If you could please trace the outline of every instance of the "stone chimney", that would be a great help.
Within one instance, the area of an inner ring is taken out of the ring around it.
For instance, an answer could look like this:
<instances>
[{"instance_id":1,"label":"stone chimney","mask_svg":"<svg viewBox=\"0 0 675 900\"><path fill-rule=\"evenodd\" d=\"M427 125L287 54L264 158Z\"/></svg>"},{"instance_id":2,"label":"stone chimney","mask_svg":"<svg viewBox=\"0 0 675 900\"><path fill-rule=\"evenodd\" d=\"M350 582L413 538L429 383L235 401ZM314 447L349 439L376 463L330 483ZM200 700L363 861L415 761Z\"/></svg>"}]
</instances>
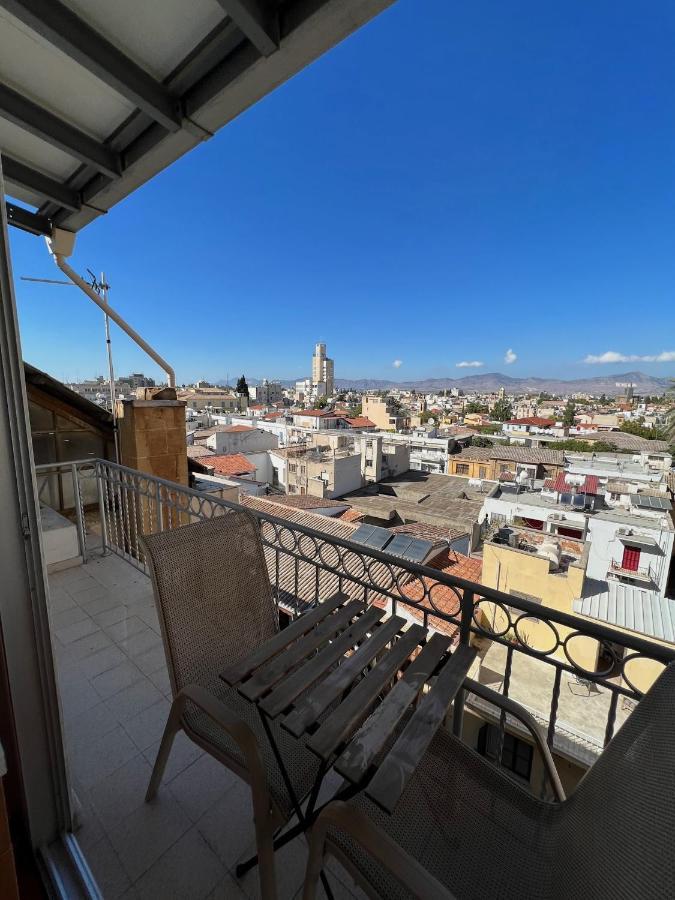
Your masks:
<instances>
[{"instance_id":1,"label":"stone chimney","mask_svg":"<svg viewBox=\"0 0 675 900\"><path fill-rule=\"evenodd\" d=\"M188 476L185 414L186 402L177 400L175 388L138 388L136 399L117 401L116 409L120 443L121 464L155 476L185 485L189 484Z\"/></svg>"}]
</instances>

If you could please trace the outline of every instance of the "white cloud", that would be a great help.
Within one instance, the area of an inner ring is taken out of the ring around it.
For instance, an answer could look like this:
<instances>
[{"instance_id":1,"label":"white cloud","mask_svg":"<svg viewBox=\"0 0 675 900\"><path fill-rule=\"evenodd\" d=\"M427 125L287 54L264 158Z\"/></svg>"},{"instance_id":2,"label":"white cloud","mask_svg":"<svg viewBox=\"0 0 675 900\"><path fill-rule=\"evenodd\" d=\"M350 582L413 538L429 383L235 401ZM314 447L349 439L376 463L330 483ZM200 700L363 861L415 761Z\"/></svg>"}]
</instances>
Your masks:
<instances>
[{"instance_id":1,"label":"white cloud","mask_svg":"<svg viewBox=\"0 0 675 900\"><path fill-rule=\"evenodd\" d=\"M475 360L477 361L462 361L457 363L455 367L462 368L476 368L484 366L484 362Z\"/></svg>"},{"instance_id":2,"label":"white cloud","mask_svg":"<svg viewBox=\"0 0 675 900\"><path fill-rule=\"evenodd\" d=\"M403 363L403 361L399 359L397 359L393 361L392 366L397 369L401 367Z\"/></svg>"},{"instance_id":3,"label":"white cloud","mask_svg":"<svg viewBox=\"0 0 675 900\"><path fill-rule=\"evenodd\" d=\"M515 363L518 357L516 353L510 348L506 352L504 358L504 362L508 365Z\"/></svg>"},{"instance_id":4,"label":"white cloud","mask_svg":"<svg viewBox=\"0 0 675 900\"><path fill-rule=\"evenodd\" d=\"M583 362L590 364L606 364L636 362L675 362L675 351L663 351L658 354L645 355L625 354L619 353L615 351L608 351L599 355L588 354Z\"/></svg>"}]
</instances>

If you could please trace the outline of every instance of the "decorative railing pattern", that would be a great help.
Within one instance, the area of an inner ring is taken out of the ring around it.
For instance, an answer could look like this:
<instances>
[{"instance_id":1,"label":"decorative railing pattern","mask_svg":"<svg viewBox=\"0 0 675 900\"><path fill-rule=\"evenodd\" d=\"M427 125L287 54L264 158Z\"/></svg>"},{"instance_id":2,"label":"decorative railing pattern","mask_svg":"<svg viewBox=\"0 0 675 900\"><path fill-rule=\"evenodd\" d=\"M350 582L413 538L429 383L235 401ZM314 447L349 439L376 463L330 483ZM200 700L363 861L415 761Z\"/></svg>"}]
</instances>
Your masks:
<instances>
[{"instance_id":1,"label":"decorative railing pattern","mask_svg":"<svg viewBox=\"0 0 675 900\"><path fill-rule=\"evenodd\" d=\"M368 603L387 605L391 611L453 634L455 642L502 648L505 655L501 691L509 696L516 660L527 658L552 666L551 693L548 711L536 710L547 722L547 741L553 747L564 672L580 685L610 693L603 741L606 745L615 731L618 702L639 701L643 691L633 671L642 660L657 671L675 659L675 648L639 636L447 574L442 571L368 548L335 534L335 522L327 517L325 530L315 529L247 505L248 512L258 520L271 579L279 605L292 614L303 610L339 589ZM99 459L95 464L74 464L73 475L81 484L95 479L103 547L146 572L140 536L227 513L241 505ZM461 694L454 703L453 730L461 735L465 697ZM500 717L500 748L505 725L505 716ZM589 652L596 664L588 665Z\"/></svg>"}]
</instances>

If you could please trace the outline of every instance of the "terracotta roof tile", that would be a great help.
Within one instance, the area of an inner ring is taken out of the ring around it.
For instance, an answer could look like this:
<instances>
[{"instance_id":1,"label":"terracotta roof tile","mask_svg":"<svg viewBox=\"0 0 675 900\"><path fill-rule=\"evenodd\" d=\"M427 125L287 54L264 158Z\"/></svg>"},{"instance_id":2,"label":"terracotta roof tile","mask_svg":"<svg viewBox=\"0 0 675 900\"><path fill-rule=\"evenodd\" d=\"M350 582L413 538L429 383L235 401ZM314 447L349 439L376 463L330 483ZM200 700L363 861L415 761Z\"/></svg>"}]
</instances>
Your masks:
<instances>
[{"instance_id":1,"label":"terracotta roof tile","mask_svg":"<svg viewBox=\"0 0 675 900\"><path fill-rule=\"evenodd\" d=\"M227 426L222 429L223 433L237 433L252 432L256 430L255 428L249 426L241 425L233 425Z\"/></svg>"},{"instance_id":2,"label":"terracotta roof tile","mask_svg":"<svg viewBox=\"0 0 675 900\"><path fill-rule=\"evenodd\" d=\"M418 522L394 526L390 530L395 533L409 534L432 541L441 540L451 541L469 533L467 529L463 528L456 528Z\"/></svg>"},{"instance_id":3,"label":"terracotta roof tile","mask_svg":"<svg viewBox=\"0 0 675 900\"><path fill-rule=\"evenodd\" d=\"M337 516L341 521L346 522L353 523L360 522L364 517L364 513L358 510L353 508L349 508Z\"/></svg>"},{"instance_id":4,"label":"terracotta roof tile","mask_svg":"<svg viewBox=\"0 0 675 900\"><path fill-rule=\"evenodd\" d=\"M254 474L257 468L241 453L217 455L209 457L203 464L213 468L216 473L222 475L243 475Z\"/></svg>"},{"instance_id":5,"label":"terracotta roof tile","mask_svg":"<svg viewBox=\"0 0 675 900\"><path fill-rule=\"evenodd\" d=\"M327 498L321 498L308 495L276 495L267 498L269 502L273 502L286 507L309 510L319 508L344 508L349 505L344 501L340 501Z\"/></svg>"},{"instance_id":6,"label":"terracotta roof tile","mask_svg":"<svg viewBox=\"0 0 675 900\"><path fill-rule=\"evenodd\" d=\"M331 410L321 409L311 409L309 410L302 410L295 413L295 415L299 416L320 417L331 417L340 418L335 412Z\"/></svg>"},{"instance_id":7,"label":"terracotta roof tile","mask_svg":"<svg viewBox=\"0 0 675 900\"><path fill-rule=\"evenodd\" d=\"M556 424L555 420L548 419L534 416L535 417L530 417L518 418L507 421L505 424L510 425L529 425L544 428L552 427Z\"/></svg>"},{"instance_id":8,"label":"terracotta roof tile","mask_svg":"<svg viewBox=\"0 0 675 900\"><path fill-rule=\"evenodd\" d=\"M361 416L349 418L345 416L345 421L353 428L369 428L376 427L375 423L370 420L369 418Z\"/></svg>"}]
</instances>

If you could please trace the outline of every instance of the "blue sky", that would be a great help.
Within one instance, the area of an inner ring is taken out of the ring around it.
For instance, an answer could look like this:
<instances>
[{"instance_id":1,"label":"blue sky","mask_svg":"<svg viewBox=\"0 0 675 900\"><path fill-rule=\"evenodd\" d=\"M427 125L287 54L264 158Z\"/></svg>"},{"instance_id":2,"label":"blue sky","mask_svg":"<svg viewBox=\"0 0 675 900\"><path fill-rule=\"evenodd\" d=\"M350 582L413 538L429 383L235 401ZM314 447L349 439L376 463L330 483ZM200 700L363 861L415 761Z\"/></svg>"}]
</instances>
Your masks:
<instances>
[{"instance_id":1,"label":"blue sky","mask_svg":"<svg viewBox=\"0 0 675 900\"><path fill-rule=\"evenodd\" d=\"M313 342L325 340L339 377L414 379L491 372L573 378L639 369L662 377L675 373L675 103L675 5L654 0L647 10L635 2L486 2L453 5L443 0L401 1L81 233L71 263L80 271L106 269L113 305L174 365L179 382L238 374L287 378L308 375ZM19 282L18 275L59 277L41 240L12 230L12 248L25 359L61 378L89 377L106 369L101 315L77 290ZM113 340L116 368L157 374L157 370L116 328Z\"/></svg>"}]
</instances>

